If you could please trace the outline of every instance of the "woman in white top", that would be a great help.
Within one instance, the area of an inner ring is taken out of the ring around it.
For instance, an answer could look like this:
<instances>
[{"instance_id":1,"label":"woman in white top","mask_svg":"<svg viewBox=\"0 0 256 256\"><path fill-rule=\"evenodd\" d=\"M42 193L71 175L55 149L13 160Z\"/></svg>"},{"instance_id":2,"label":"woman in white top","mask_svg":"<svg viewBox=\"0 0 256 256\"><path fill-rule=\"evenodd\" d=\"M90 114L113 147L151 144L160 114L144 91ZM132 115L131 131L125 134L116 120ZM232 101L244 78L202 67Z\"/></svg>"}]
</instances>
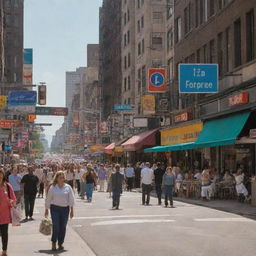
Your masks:
<instances>
[{"instance_id":1,"label":"woman in white top","mask_svg":"<svg viewBox=\"0 0 256 256\"><path fill-rule=\"evenodd\" d=\"M50 209L53 226L52 239L51 237L52 245L52 250L56 252L56 244L58 241L58 250L62 250L64 249L63 245L65 237L67 224L69 215L72 220L74 213L73 209L75 200L73 191L70 185L65 183L65 175L63 171L58 171L55 175L51 185L48 192L45 203L45 218L48 218L49 214L49 209Z\"/></svg>"},{"instance_id":2,"label":"woman in white top","mask_svg":"<svg viewBox=\"0 0 256 256\"><path fill-rule=\"evenodd\" d=\"M242 170L240 169L239 168L236 174L235 173L236 189L238 197L238 199L240 202L244 202L244 200L248 195L248 191L244 184L244 174Z\"/></svg>"}]
</instances>

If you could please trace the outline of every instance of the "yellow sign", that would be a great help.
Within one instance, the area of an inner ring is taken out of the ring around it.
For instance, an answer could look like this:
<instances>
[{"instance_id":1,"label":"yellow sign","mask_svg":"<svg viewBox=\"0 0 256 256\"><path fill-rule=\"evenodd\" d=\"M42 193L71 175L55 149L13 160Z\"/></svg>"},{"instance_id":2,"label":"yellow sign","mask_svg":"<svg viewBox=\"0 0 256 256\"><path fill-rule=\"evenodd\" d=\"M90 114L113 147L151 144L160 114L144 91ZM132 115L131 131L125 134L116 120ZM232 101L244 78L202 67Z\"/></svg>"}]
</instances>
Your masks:
<instances>
[{"instance_id":1,"label":"yellow sign","mask_svg":"<svg viewBox=\"0 0 256 256\"><path fill-rule=\"evenodd\" d=\"M114 150L116 153L120 153L124 152L124 150L122 146L116 146Z\"/></svg>"},{"instance_id":2,"label":"yellow sign","mask_svg":"<svg viewBox=\"0 0 256 256\"><path fill-rule=\"evenodd\" d=\"M6 107L7 101L7 96L0 96L0 109L2 109Z\"/></svg>"},{"instance_id":3,"label":"yellow sign","mask_svg":"<svg viewBox=\"0 0 256 256\"><path fill-rule=\"evenodd\" d=\"M188 125L171 129L161 131L161 145L165 146L166 145L170 145L186 143L193 142L197 139L203 127L203 123L201 122L190 125Z\"/></svg>"},{"instance_id":4,"label":"yellow sign","mask_svg":"<svg viewBox=\"0 0 256 256\"><path fill-rule=\"evenodd\" d=\"M155 113L156 106L155 103L155 96L153 95L146 95L142 97L142 110L144 115L154 115Z\"/></svg>"}]
</instances>

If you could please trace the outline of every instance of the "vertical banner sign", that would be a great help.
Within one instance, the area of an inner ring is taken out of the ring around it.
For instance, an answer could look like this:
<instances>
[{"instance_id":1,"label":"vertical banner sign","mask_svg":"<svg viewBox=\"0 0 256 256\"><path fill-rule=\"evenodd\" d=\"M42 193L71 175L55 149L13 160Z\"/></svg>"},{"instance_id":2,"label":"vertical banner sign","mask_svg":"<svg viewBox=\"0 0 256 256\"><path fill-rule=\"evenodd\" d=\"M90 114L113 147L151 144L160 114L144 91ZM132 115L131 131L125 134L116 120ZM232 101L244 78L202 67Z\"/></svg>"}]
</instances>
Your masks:
<instances>
[{"instance_id":1,"label":"vertical banner sign","mask_svg":"<svg viewBox=\"0 0 256 256\"><path fill-rule=\"evenodd\" d=\"M7 97L5 96L0 96L0 109L2 109L6 107L7 103Z\"/></svg>"},{"instance_id":2,"label":"vertical banner sign","mask_svg":"<svg viewBox=\"0 0 256 256\"><path fill-rule=\"evenodd\" d=\"M166 70L162 68L150 68L148 72L149 77L148 84L148 92L157 93L162 93L166 91Z\"/></svg>"},{"instance_id":3,"label":"vertical banner sign","mask_svg":"<svg viewBox=\"0 0 256 256\"><path fill-rule=\"evenodd\" d=\"M24 49L23 54L23 85L28 86L33 84L33 49Z\"/></svg>"},{"instance_id":4,"label":"vertical banner sign","mask_svg":"<svg viewBox=\"0 0 256 256\"><path fill-rule=\"evenodd\" d=\"M156 106L155 101L155 96L153 95L146 95L142 97L142 110L144 115L154 115L155 113Z\"/></svg>"},{"instance_id":5,"label":"vertical banner sign","mask_svg":"<svg viewBox=\"0 0 256 256\"><path fill-rule=\"evenodd\" d=\"M73 115L73 126L79 126L80 125L80 121L79 112L74 112Z\"/></svg>"}]
</instances>

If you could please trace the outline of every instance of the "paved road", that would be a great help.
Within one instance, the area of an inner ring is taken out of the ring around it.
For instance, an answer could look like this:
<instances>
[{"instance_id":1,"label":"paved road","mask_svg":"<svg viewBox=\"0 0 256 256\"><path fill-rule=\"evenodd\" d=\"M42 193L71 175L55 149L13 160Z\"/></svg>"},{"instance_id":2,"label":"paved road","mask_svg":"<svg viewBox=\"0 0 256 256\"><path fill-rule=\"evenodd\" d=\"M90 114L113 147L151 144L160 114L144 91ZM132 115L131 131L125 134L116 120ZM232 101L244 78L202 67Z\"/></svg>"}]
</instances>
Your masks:
<instances>
[{"instance_id":1,"label":"paved road","mask_svg":"<svg viewBox=\"0 0 256 256\"><path fill-rule=\"evenodd\" d=\"M141 194L133 192L126 192L121 199L121 210L111 210L111 200L106 193L95 193L94 198L92 203L87 203L77 198L75 214L75 218L70 222L65 244L66 252L54 254L49 250L50 246L50 237L46 237L38 233L38 228L43 211L44 201L41 199L37 200L35 217L36 221L23 224L21 227L10 227L10 247L9 256L20 256L37 255L44 256L49 255L72 256L170 256L214 256L218 255L227 256L256 256L256 223L254 220L237 215L190 204L179 202L175 202L175 209L167 208L156 206L157 200L152 198L152 206L141 206Z\"/></svg>"},{"instance_id":2,"label":"paved road","mask_svg":"<svg viewBox=\"0 0 256 256\"><path fill-rule=\"evenodd\" d=\"M152 198L152 206L144 206L140 205L140 194L132 192L126 192L121 199L121 210L111 210L111 200L106 193L95 193L93 202L90 204L78 199L75 219L70 223L75 231L82 237L97 256L169 256L173 255L178 256L214 256L218 255L227 256L256 256L256 221L237 215L202 207L179 202L175 202L175 209L160 207L156 205L156 199Z\"/></svg>"}]
</instances>

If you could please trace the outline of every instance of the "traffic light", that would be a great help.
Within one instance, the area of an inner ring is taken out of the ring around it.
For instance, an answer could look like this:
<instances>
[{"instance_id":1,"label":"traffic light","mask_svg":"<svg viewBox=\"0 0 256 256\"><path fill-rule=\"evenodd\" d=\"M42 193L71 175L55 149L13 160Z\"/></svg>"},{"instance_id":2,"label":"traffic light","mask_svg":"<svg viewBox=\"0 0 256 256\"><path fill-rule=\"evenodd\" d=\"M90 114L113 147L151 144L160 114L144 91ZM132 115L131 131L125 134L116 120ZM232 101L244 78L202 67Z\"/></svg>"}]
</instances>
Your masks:
<instances>
[{"instance_id":1,"label":"traffic light","mask_svg":"<svg viewBox=\"0 0 256 256\"><path fill-rule=\"evenodd\" d=\"M46 105L46 85L40 85L38 88L38 104L41 105Z\"/></svg>"}]
</instances>

